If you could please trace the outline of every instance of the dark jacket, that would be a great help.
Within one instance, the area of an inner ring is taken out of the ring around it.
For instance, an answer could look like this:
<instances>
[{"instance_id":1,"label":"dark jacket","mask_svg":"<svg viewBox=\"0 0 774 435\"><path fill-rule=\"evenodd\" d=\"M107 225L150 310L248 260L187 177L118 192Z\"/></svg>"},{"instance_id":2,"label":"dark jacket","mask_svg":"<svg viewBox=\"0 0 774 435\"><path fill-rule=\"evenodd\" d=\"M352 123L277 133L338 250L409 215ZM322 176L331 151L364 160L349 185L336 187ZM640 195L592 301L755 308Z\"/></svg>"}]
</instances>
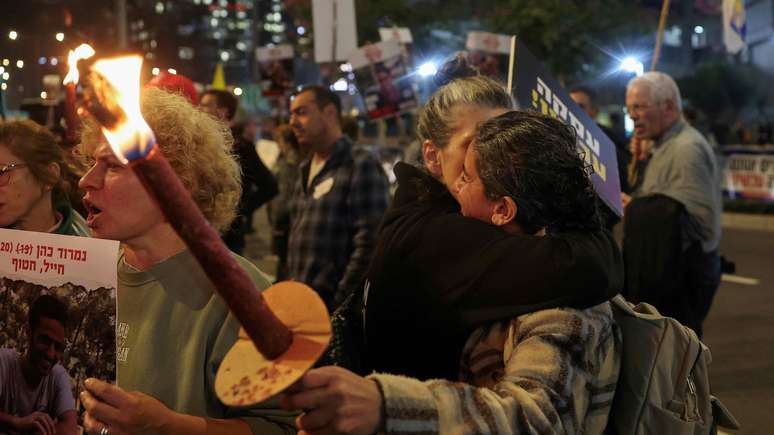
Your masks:
<instances>
[{"instance_id":1,"label":"dark jacket","mask_svg":"<svg viewBox=\"0 0 774 435\"><path fill-rule=\"evenodd\" d=\"M623 294L631 303L646 302L656 307L662 315L674 318L693 329L701 336L703 320L707 315L719 281L720 271L716 251L704 253L700 241L686 242L689 237L684 234L685 222L690 218L683 204L663 194L654 194L633 199L627 208L624 220L624 256L626 271L626 284Z\"/></svg>"},{"instance_id":2,"label":"dark jacket","mask_svg":"<svg viewBox=\"0 0 774 435\"><path fill-rule=\"evenodd\" d=\"M393 203L384 218L373 259L368 274L369 285L366 296L365 331L368 361L372 369L425 379L434 378L456 379L461 351L470 332L477 326L535 311L562 306L585 308L599 304L617 294L623 286L623 265L618 247L608 231L554 235L542 237L509 235L497 226L461 216L457 203L442 184L418 168L400 162L394 168L399 184Z\"/></svg>"},{"instance_id":3,"label":"dark jacket","mask_svg":"<svg viewBox=\"0 0 774 435\"><path fill-rule=\"evenodd\" d=\"M242 192L238 210L240 216L250 217L254 211L277 195L278 191L278 186L273 174L264 164L258 156L254 145L240 136L234 135L234 152L238 158L241 168Z\"/></svg>"}]
</instances>

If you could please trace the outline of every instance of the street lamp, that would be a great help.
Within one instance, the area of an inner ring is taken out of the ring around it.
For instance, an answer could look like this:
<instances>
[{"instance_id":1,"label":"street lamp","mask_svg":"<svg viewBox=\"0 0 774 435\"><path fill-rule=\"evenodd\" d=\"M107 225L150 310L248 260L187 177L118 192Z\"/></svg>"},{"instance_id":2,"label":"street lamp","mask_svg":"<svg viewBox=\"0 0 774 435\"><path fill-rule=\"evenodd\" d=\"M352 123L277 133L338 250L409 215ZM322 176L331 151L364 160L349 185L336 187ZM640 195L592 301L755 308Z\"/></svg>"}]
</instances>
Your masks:
<instances>
[{"instance_id":1,"label":"street lamp","mask_svg":"<svg viewBox=\"0 0 774 435\"><path fill-rule=\"evenodd\" d=\"M644 71L644 66L642 62L633 57L625 57L621 62L619 69L628 72L633 73L637 76L643 75Z\"/></svg>"},{"instance_id":2,"label":"street lamp","mask_svg":"<svg viewBox=\"0 0 774 435\"><path fill-rule=\"evenodd\" d=\"M427 77L435 75L437 72L437 67L434 62L425 62L419 67L418 71L419 75L423 77Z\"/></svg>"},{"instance_id":3,"label":"street lamp","mask_svg":"<svg viewBox=\"0 0 774 435\"><path fill-rule=\"evenodd\" d=\"M11 30L8 35L9 39L14 40L16 40L18 36L18 34L16 31L12 30Z\"/></svg>"}]
</instances>

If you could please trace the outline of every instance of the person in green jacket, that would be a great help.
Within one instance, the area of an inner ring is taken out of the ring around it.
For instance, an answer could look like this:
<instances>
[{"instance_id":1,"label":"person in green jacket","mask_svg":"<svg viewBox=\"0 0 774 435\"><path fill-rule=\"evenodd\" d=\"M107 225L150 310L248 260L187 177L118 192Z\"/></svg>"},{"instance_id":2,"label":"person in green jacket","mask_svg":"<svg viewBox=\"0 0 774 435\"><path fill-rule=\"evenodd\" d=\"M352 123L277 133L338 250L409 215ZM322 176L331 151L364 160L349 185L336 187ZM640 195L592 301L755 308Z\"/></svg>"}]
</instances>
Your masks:
<instances>
[{"instance_id":1,"label":"person in green jacket","mask_svg":"<svg viewBox=\"0 0 774 435\"><path fill-rule=\"evenodd\" d=\"M0 123L0 227L13 229L69 235L84 236L90 235L86 222L72 207L68 198L70 186L65 175L69 169L64 160L63 152L52 133L42 126L30 120L18 120Z\"/></svg>"},{"instance_id":2,"label":"person in green jacket","mask_svg":"<svg viewBox=\"0 0 774 435\"><path fill-rule=\"evenodd\" d=\"M133 171L115 156L94 121L85 120L81 147L95 162L81 180L88 223L94 237L121 241L122 246L118 266L116 333L117 357L117 387L96 379L88 379L80 398L85 408L84 427L91 435L148 434L265 434L296 433L293 420L296 413L283 411L272 401L245 408L228 408L217 398L214 387L216 370L238 337L239 325L192 255ZM228 228L235 216L240 193L239 167L231 153L232 138L227 126L194 107L182 97L153 88L143 90L141 109L144 117L155 134L161 150L211 225L221 231ZM240 266L251 276L257 290L265 289L269 284L259 269L237 255Z\"/></svg>"}]
</instances>

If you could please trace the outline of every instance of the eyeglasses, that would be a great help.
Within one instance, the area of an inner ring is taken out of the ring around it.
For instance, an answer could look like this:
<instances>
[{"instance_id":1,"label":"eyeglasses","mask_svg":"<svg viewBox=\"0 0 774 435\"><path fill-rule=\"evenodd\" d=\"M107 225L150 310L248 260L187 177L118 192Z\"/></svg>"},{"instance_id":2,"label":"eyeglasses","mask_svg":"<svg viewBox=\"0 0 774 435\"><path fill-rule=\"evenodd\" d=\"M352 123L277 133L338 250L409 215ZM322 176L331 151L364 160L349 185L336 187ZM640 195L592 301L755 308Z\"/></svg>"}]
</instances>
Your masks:
<instances>
[{"instance_id":1,"label":"eyeglasses","mask_svg":"<svg viewBox=\"0 0 774 435\"><path fill-rule=\"evenodd\" d=\"M641 114L653 107L657 107L663 104L665 102L659 102L657 103L636 103L630 106L626 106L625 109L626 113L630 115L635 114Z\"/></svg>"},{"instance_id":2,"label":"eyeglasses","mask_svg":"<svg viewBox=\"0 0 774 435\"><path fill-rule=\"evenodd\" d=\"M4 166L0 169L0 186L4 186L9 184L11 180L11 175L14 170L27 166L27 164L21 163L12 163Z\"/></svg>"}]
</instances>

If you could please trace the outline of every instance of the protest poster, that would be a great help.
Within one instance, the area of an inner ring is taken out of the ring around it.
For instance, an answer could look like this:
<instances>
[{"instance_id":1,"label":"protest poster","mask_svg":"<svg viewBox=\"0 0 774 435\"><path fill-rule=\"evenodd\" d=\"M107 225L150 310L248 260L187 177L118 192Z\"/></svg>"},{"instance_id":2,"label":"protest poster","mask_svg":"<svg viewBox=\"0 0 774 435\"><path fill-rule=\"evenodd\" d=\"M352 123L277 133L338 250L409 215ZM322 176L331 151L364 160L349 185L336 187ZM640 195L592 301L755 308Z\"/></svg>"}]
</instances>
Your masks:
<instances>
[{"instance_id":1,"label":"protest poster","mask_svg":"<svg viewBox=\"0 0 774 435\"><path fill-rule=\"evenodd\" d=\"M586 162L593 170L591 177L595 190L604 203L619 216L623 215L620 193L620 187L615 146L594 121L571 99L569 95L534 56L523 43L517 40L513 75L515 85L513 91L513 95L520 109L531 109L552 116L565 122L575 128L578 138L578 147L582 152Z\"/></svg>"},{"instance_id":2,"label":"protest poster","mask_svg":"<svg viewBox=\"0 0 774 435\"><path fill-rule=\"evenodd\" d=\"M354 0L312 0L312 10L314 30L314 57L316 62L320 63L344 60L350 52L357 48L357 37L355 7Z\"/></svg>"},{"instance_id":3,"label":"protest poster","mask_svg":"<svg viewBox=\"0 0 774 435\"><path fill-rule=\"evenodd\" d=\"M774 201L774 155L758 154L731 154L726 157L726 162L723 172L723 191L730 198L737 198L766 201Z\"/></svg>"},{"instance_id":4,"label":"protest poster","mask_svg":"<svg viewBox=\"0 0 774 435\"><path fill-rule=\"evenodd\" d=\"M510 53L511 42L511 36L477 31L472 31L468 33L466 43L467 57L468 63L475 67L483 74L504 83L508 73L508 57Z\"/></svg>"},{"instance_id":5,"label":"protest poster","mask_svg":"<svg viewBox=\"0 0 774 435\"><path fill-rule=\"evenodd\" d=\"M83 382L88 376L115 382L116 376L116 299L118 242L107 240L5 229L0 229L0 304L2 321L0 325L0 348L11 348L24 355L30 344L28 321L29 308L40 295L52 295L68 306L68 324L65 329L66 346L60 363L70 374L74 394L83 390Z\"/></svg>"},{"instance_id":6,"label":"protest poster","mask_svg":"<svg viewBox=\"0 0 774 435\"><path fill-rule=\"evenodd\" d=\"M355 83L364 101L368 118L372 120L393 116L418 107L413 81L407 73L407 69L400 44L396 41L392 40L361 47L351 53L349 61L355 76Z\"/></svg>"},{"instance_id":7,"label":"protest poster","mask_svg":"<svg viewBox=\"0 0 774 435\"><path fill-rule=\"evenodd\" d=\"M255 52L263 87L263 95L268 97L275 96L283 96L292 89L294 81L293 70L293 61L294 53L293 46L289 44L281 44L256 48Z\"/></svg>"},{"instance_id":8,"label":"protest poster","mask_svg":"<svg viewBox=\"0 0 774 435\"><path fill-rule=\"evenodd\" d=\"M386 41L393 40L397 41L402 44L413 44L413 39L412 34L410 29L405 27L388 27L386 28L378 28L379 32L381 41Z\"/></svg>"}]
</instances>

